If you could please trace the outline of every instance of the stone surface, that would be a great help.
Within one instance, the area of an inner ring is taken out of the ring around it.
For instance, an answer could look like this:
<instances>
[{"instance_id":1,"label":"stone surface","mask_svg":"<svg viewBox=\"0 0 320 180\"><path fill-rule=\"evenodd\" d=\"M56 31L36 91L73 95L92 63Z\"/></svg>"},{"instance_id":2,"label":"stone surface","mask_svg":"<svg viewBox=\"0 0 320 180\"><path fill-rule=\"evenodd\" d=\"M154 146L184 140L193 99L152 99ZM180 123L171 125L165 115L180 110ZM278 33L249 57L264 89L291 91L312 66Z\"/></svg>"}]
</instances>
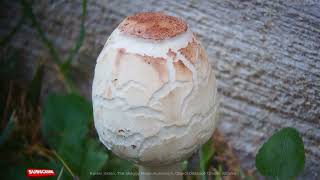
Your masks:
<instances>
[{"instance_id":1,"label":"stone surface","mask_svg":"<svg viewBox=\"0 0 320 180\"><path fill-rule=\"evenodd\" d=\"M259 1L231 0L201 1L189 0L185 1L153 0L148 1L136 0L126 0L112 1L98 0L88 2L88 10L86 22L86 39L77 60L74 64L82 71L79 82L86 95L90 97L94 65L97 57L112 30L128 15L142 11L163 11L169 14L181 17L187 21L203 43L217 76L219 91L222 97L220 111L220 131L225 135L240 157L242 167L254 167L254 156L259 146L277 129L288 126L297 128L303 136L307 155L306 168L300 179L319 179L320 165L320 53L320 4L319 0ZM34 5L34 10L45 31L54 42L59 51L65 54L72 45L79 31L81 8L80 2L60 0L56 1L37 1ZM46 50L34 31L29 24L24 24L11 43L13 47L22 48L27 61L33 64L41 57L45 56ZM13 27L20 17L20 11L19 4L12 3L1 7L1 24L0 35L5 34Z\"/></svg>"}]
</instances>

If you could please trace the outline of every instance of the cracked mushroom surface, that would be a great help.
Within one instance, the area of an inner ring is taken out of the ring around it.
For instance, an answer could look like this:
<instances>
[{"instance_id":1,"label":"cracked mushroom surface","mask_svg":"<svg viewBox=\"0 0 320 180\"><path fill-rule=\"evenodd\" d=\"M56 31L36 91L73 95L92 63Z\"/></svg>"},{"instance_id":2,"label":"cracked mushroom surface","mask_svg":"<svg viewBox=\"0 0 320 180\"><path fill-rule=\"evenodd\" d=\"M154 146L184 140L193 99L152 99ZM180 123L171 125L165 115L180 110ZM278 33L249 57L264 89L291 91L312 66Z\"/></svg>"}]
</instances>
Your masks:
<instances>
[{"instance_id":1,"label":"cracked mushroom surface","mask_svg":"<svg viewBox=\"0 0 320 180\"><path fill-rule=\"evenodd\" d=\"M158 166L175 163L187 158L212 136L215 125L215 116L217 108L217 91L214 73L208 62L206 54L199 41L182 19L156 12L143 12L128 17L112 32L97 60L92 91L94 115L94 122L101 142L109 149L119 156L144 166Z\"/></svg>"}]
</instances>

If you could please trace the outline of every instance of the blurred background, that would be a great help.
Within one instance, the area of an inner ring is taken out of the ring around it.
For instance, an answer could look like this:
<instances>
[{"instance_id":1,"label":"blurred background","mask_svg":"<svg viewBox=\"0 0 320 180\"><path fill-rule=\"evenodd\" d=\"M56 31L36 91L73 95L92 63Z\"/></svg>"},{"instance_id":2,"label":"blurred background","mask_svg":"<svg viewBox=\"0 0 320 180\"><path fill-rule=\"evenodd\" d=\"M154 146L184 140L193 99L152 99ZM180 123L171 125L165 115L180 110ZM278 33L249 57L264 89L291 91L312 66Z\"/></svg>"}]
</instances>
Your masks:
<instances>
[{"instance_id":1,"label":"blurred background","mask_svg":"<svg viewBox=\"0 0 320 180\"><path fill-rule=\"evenodd\" d=\"M143 11L160 11L185 19L202 42L210 58L210 62L216 74L221 101L219 112L219 124L211 142L207 145L214 150L206 152L209 157L205 160L206 168L215 171L237 171L237 175L219 178L228 179L262 178L256 173L254 157L260 145L274 132L283 127L295 127L303 137L306 154L306 164L304 172L300 175L300 179L320 179L320 11L320 0L289 0L285 1L235 0L202 1L190 0L183 1L155 0L97 0L93 1L55 0L42 1L38 0L2 0L0 14L0 56L1 102L0 106L1 116L0 128L1 132L0 142L1 162L1 179L25 179L25 167L49 167L55 169L60 178L100 179L124 178L120 176L94 176L88 172L119 171L137 171L137 167L112 155L99 141L93 126L91 103L91 88L96 58L110 34L126 16ZM200 158L195 154L183 168L194 171ZM137 176L125 177L137 179Z\"/></svg>"}]
</instances>

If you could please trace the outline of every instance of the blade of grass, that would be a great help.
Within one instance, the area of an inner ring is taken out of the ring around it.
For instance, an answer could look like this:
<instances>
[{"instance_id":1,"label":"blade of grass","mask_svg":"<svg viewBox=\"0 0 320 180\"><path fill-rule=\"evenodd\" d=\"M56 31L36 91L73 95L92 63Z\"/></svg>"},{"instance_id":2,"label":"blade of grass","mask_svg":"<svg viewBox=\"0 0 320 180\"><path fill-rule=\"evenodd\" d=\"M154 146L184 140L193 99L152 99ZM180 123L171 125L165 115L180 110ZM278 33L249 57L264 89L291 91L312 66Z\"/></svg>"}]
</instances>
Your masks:
<instances>
[{"instance_id":1,"label":"blade of grass","mask_svg":"<svg viewBox=\"0 0 320 180\"><path fill-rule=\"evenodd\" d=\"M73 84L72 80L69 78L68 73L69 66L72 60L79 50L83 43L85 35L85 28L84 24L86 15L87 2L86 0L82 0L82 8L81 23L80 32L75 45L70 52L70 53L65 63L60 59L59 55L54 47L52 42L48 39L40 25L36 19L31 6L26 0L20 0L24 13L31 21L33 26L39 34L40 38L46 46L48 48L49 52L57 66L57 71L60 75L62 80L65 85L68 92L77 92L77 90Z\"/></svg>"},{"instance_id":2,"label":"blade of grass","mask_svg":"<svg viewBox=\"0 0 320 180\"><path fill-rule=\"evenodd\" d=\"M40 25L36 19L36 18L32 10L30 3L25 0L20 0L21 4L23 8L23 11L26 17L28 17L31 21L32 25L36 30L38 33L40 37L40 38L47 47L56 64L60 64L61 62L61 60L58 53L57 52L52 43L47 37L44 32Z\"/></svg>"},{"instance_id":3,"label":"blade of grass","mask_svg":"<svg viewBox=\"0 0 320 180\"><path fill-rule=\"evenodd\" d=\"M215 180L222 180L223 179L222 176L223 170L222 172L222 167L223 166L219 165L217 170L216 173L217 173L215 177Z\"/></svg>"},{"instance_id":4,"label":"blade of grass","mask_svg":"<svg viewBox=\"0 0 320 180\"><path fill-rule=\"evenodd\" d=\"M62 80L68 92L72 92L74 89L74 87L71 80L70 81L66 74L61 68L60 63L62 63L61 59L60 59L59 55L54 47L52 42L48 39L40 25L36 19L36 18L32 10L31 4L28 1L24 0L20 0L21 4L23 8L23 11L26 17L30 19L33 27L35 28L40 37L40 38L48 49L50 54L52 57L57 67L57 71L61 77L60 79Z\"/></svg>"},{"instance_id":5,"label":"blade of grass","mask_svg":"<svg viewBox=\"0 0 320 180\"><path fill-rule=\"evenodd\" d=\"M213 143L211 139L209 139L206 143L202 145L199 151L200 161L200 171L202 172L206 172L207 170L208 163L209 163L211 159L214 154L214 150L212 144ZM207 179L206 175L201 176L201 178L203 180Z\"/></svg>"},{"instance_id":6,"label":"blade of grass","mask_svg":"<svg viewBox=\"0 0 320 180\"><path fill-rule=\"evenodd\" d=\"M58 155L56 151L52 150L52 152L58 159L63 165L74 179L75 178L77 177L75 175L70 168L62 158L60 155Z\"/></svg>"},{"instance_id":7,"label":"blade of grass","mask_svg":"<svg viewBox=\"0 0 320 180\"><path fill-rule=\"evenodd\" d=\"M62 167L57 178L57 180L60 180L61 179L64 168L64 166L62 166Z\"/></svg>"},{"instance_id":8,"label":"blade of grass","mask_svg":"<svg viewBox=\"0 0 320 180\"><path fill-rule=\"evenodd\" d=\"M63 166L70 174L73 178L74 179L76 179L77 178L71 169L64 160L55 150L51 150L46 148L41 145L35 145L34 144L33 149L39 153L43 156L49 159L51 159L52 154L61 162Z\"/></svg>"},{"instance_id":9,"label":"blade of grass","mask_svg":"<svg viewBox=\"0 0 320 180\"><path fill-rule=\"evenodd\" d=\"M63 65L62 65L64 70L68 70L71 63L75 56L78 52L83 43L85 36L85 24L84 26L87 10L87 2L86 0L82 0L82 12L81 19L80 30L79 34L75 43L75 46L71 49L68 57Z\"/></svg>"},{"instance_id":10,"label":"blade of grass","mask_svg":"<svg viewBox=\"0 0 320 180\"><path fill-rule=\"evenodd\" d=\"M200 171L201 173L206 172L205 163L203 163L204 156L204 152L202 151L202 147L201 147L199 152L200 162ZM205 174L203 175L201 175L201 180L206 180L207 179Z\"/></svg>"}]
</instances>

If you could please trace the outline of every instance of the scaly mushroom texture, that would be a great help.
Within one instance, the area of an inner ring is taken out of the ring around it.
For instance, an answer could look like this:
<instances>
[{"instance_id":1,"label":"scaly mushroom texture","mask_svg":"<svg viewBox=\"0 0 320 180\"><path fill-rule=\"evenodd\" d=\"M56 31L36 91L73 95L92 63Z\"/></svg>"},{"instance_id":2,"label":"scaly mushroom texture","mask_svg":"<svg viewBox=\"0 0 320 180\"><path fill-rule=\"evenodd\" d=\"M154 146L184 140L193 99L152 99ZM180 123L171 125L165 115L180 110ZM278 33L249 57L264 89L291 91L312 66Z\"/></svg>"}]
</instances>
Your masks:
<instances>
[{"instance_id":1,"label":"scaly mushroom texture","mask_svg":"<svg viewBox=\"0 0 320 180\"><path fill-rule=\"evenodd\" d=\"M156 12L144 12L127 17L114 31L107 41L97 60L92 90L92 94L95 126L99 135L100 141L109 149L119 156L145 166L158 166L176 163L188 157L212 136L215 124L214 118L217 107L217 92L215 76L210 66L205 52L199 41L182 19Z\"/></svg>"}]
</instances>

